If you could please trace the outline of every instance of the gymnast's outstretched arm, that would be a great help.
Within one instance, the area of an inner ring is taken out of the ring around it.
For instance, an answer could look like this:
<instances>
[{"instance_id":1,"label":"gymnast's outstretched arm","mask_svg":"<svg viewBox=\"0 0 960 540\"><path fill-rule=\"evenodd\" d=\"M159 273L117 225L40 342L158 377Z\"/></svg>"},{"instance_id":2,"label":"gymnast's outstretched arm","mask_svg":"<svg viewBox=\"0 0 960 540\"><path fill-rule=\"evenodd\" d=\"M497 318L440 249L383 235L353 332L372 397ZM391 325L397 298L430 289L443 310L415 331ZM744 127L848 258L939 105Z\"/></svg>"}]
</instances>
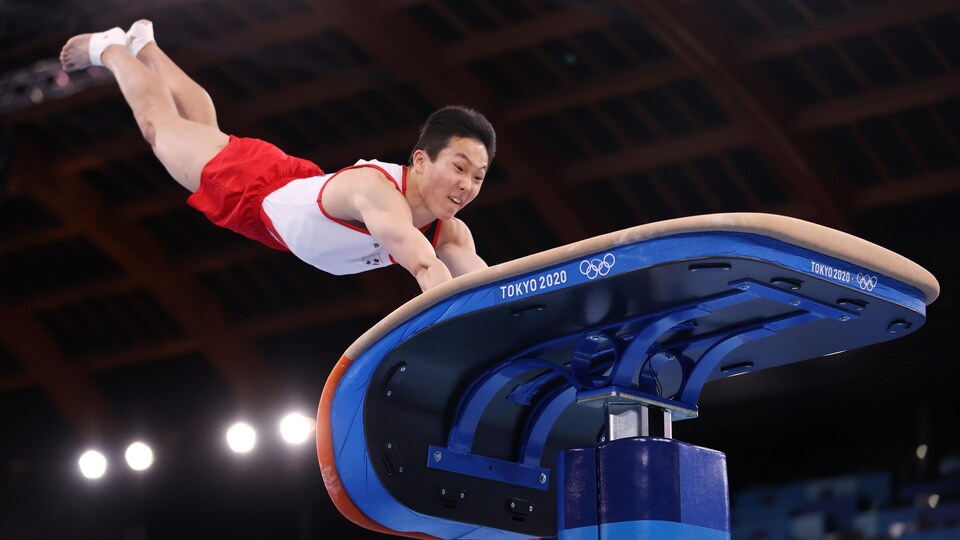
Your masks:
<instances>
[{"instance_id":1,"label":"gymnast's outstretched arm","mask_svg":"<svg viewBox=\"0 0 960 540\"><path fill-rule=\"evenodd\" d=\"M375 169L363 168L342 172L340 178L341 182L349 180L351 187L345 200L337 204L342 217L351 218L364 224L368 231L391 255L396 261L415 277L422 290L426 291L453 278L451 272L439 258L428 240L413 224L411 208L392 182Z\"/></svg>"}]
</instances>

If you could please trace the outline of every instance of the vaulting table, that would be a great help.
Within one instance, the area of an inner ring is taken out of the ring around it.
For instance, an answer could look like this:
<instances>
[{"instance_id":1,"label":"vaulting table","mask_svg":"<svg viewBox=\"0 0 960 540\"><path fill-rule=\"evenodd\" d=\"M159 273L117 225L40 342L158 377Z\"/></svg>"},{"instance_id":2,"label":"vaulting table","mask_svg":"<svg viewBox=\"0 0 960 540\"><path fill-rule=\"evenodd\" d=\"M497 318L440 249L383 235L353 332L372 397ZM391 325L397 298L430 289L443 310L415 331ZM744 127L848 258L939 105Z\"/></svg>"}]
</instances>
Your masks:
<instances>
[{"instance_id":1,"label":"vaulting table","mask_svg":"<svg viewBox=\"0 0 960 540\"><path fill-rule=\"evenodd\" d=\"M697 417L699 393L708 382L890 340L918 330L925 321L925 307L936 299L940 286L930 273L904 257L857 237L797 219L768 214L734 213L690 217L643 225L556 248L461 277L412 299L361 336L345 353L329 377L319 405L317 433L318 454L326 487L337 508L357 525L386 533L421 538L524 538L558 536L562 539L650 538L730 539L729 501L724 454L672 439L672 422Z\"/></svg>"}]
</instances>

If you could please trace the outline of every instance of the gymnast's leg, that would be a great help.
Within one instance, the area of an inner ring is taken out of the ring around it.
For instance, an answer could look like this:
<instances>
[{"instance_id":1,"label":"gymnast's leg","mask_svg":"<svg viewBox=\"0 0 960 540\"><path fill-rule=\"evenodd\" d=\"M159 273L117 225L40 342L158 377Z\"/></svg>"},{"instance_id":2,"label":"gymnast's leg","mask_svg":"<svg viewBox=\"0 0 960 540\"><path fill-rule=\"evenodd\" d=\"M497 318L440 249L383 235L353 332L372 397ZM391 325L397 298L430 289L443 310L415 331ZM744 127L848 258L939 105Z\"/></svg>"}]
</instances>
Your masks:
<instances>
[{"instance_id":1,"label":"gymnast's leg","mask_svg":"<svg viewBox=\"0 0 960 540\"><path fill-rule=\"evenodd\" d=\"M219 129L214 104L208 93L167 56L154 39L152 22L148 20L139 20L132 25L127 33L129 41L128 50L138 59L159 75L171 92L179 114L183 118Z\"/></svg>"},{"instance_id":2,"label":"gymnast's leg","mask_svg":"<svg viewBox=\"0 0 960 540\"><path fill-rule=\"evenodd\" d=\"M116 28L103 33L78 35L68 40L61 53L61 62L67 71L83 69L92 64L103 65L113 73L125 99L131 109L144 137L168 172L182 185L193 193L199 188L201 172L206 164L228 144L229 137L216 128L215 115L211 115L213 106L205 113L197 113L202 121L193 121L181 117L173 93L159 74L130 54L127 48L128 39L121 29ZM194 100L180 96L190 114L204 107L196 107ZM181 81L173 76L175 87Z\"/></svg>"}]
</instances>

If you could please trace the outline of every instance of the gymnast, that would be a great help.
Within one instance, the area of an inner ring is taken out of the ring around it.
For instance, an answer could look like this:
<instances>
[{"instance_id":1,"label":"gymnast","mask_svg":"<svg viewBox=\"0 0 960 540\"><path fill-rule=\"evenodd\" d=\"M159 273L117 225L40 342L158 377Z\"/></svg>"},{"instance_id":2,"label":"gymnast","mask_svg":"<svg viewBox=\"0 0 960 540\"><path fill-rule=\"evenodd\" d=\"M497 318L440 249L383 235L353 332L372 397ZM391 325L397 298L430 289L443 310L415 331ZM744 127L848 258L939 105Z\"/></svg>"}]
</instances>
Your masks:
<instances>
[{"instance_id":1,"label":"gymnast","mask_svg":"<svg viewBox=\"0 0 960 540\"><path fill-rule=\"evenodd\" d=\"M103 32L73 36L64 46L59 57L66 71L81 70L91 65L107 67L113 74L148 144L171 176L192 193L187 202L217 224L278 250L288 250L309 264L335 275L355 273L397 263L412 274L424 292L461 274L488 267L477 254L470 230L455 214L476 197L496 151L495 130L481 113L459 106L443 107L429 116L406 165L363 160L330 175L310 161L290 156L263 140L230 136L219 130L214 105L208 93L177 66L156 44L151 21L139 20L126 32L117 27Z\"/></svg>"}]
</instances>

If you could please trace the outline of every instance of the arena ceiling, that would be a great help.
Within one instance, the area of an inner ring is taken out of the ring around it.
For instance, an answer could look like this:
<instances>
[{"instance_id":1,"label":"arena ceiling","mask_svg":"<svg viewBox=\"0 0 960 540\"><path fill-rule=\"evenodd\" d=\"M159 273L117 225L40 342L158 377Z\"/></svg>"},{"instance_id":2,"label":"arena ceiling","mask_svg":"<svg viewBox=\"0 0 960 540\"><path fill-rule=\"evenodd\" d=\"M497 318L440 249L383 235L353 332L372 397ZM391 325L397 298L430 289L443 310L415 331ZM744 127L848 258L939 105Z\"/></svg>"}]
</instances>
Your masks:
<instances>
[{"instance_id":1,"label":"arena ceiling","mask_svg":"<svg viewBox=\"0 0 960 540\"><path fill-rule=\"evenodd\" d=\"M57 516L84 537L107 531L140 531L144 523L177 522L159 509L173 507L185 523L222 531L224 513L241 514L234 537L257 536L287 515L301 520L283 531L317 531L344 525L329 505L311 456L295 455L296 466L263 463L254 480L205 480L238 465L198 456L220 438L220 423L238 414L269 418L285 406L315 406L328 370L355 337L419 291L402 269L337 278L213 226L185 204L186 194L153 158L108 72L95 69L65 77L55 65L60 47L72 35L151 18L163 49L212 94L224 132L260 137L332 171L364 157L405 162L421 122L434 108L455 102L483 111L497 128L499 151L480 197L460 214L471 227L481 256L491 265L635 224L689 215L737 211L785 214L837 228L893 249L933 271L945 289L923 331L896 343L738 379L704 394L702 419L678 426L678 437L729 452L732 478L783 478L792 465L821 474L828 459L857 463L844 444L880 445L892 455L903 449L880 435L892 429L904 436L903 448L934 432L957 372L948 333L958 320L952 288L960 196L960 6L956 0L612 0L595 2L514 0L382 0L368 3L319 0L180 0L107 2L1 0L0 9L0 485L5 537L55 536L56 526L36 505L56 503ZM162 489L143 480L119 479L93 493L74 478L75 456L87 443L118 447L132 437L152 437L161 451L181 456ZM286 495L236 495L246 484ZM118 504L140 518L102 517ZM185 503L174 494L187 482L198 492ZM838 422L862 426L839 435Z\"/></svg>"}]
</instances>

